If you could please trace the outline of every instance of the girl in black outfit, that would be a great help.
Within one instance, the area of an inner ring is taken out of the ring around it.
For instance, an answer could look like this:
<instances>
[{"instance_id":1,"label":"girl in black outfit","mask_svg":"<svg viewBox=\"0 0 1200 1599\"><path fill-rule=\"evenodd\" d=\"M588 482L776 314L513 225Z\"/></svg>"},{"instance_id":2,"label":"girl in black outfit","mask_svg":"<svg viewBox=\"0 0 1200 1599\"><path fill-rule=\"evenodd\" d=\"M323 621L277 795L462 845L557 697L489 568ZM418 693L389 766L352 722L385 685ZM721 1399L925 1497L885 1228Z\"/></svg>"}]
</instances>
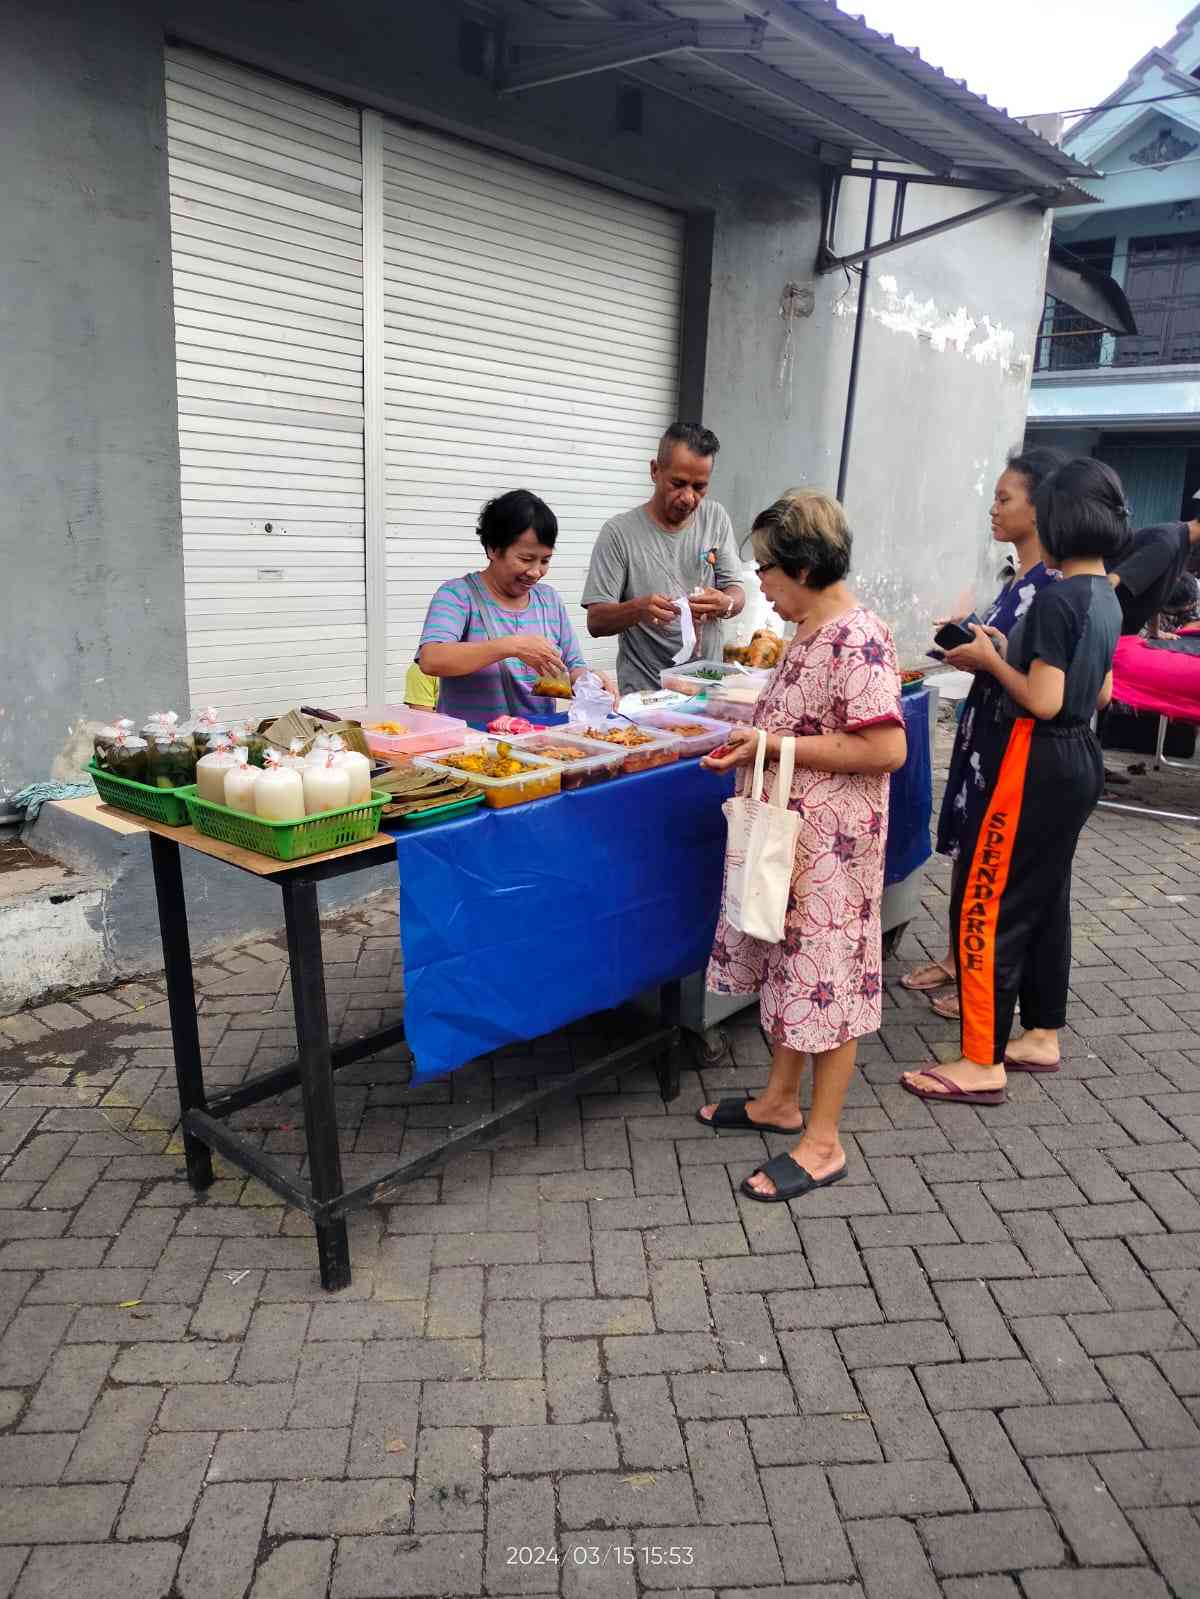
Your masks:
<instances>
[{"instance_id":1,"label":"girl in black outfit","mask_svg":"<svg viewBox=\"0 0 1200 1599\"><path fill-rule=\"evenodd\" d=\"M951 919L962 1012L962 1054L954 1063L903 1074L902 1085L919 1098L991 1105L1006 1099L1006 1069L1056 1072L1058 1060L1039 1061L1036 1048L1013 1060L1006 1050L1018 997L1027 1041L1035 1045L1064 1025L1070 969L1070 869L1079 836L1103 789L1103 762L1090 721L1111 697L1111 666L1122 615L1106 576L1106 563L1119 558L1128 541L1128 513L1120 481L1110 467L1079 457L1052 474L1037 492L1036 507L1040 540L1063 579L1044 588L1009 636L1005 660L983 628L974 626L975 641L947 654L950 665L990 675L1002 692L989 701L987 716L977 721L977 741L985 784L966 817L952 888Z\"/></svg>"},{"instance_id":2,"label":"girl in black outfit","mask_svg":"<svg viewBox=\"0 0 1200 1599\"><path fill-rule=\"evenodd\" d=\"M992 539L1011 546L1016 559L995 599L982 616L982 622L1001 650L998 634L1006 639L1043 587L1059 575L1048 567L1038 533L1034 502L1037 490L1046 478L1069 460L1064 451L1040 447L1011 453L995 487L991 513ZM957 861L970 791L979 787L981 781L975 731L978 718L986 716L986 702L1002 693L993 678L985 672L978 672L960 714L938 823L936 849ZM902 987L929 994L934 1012L946 1018L959 1019L952 936L944 959L923 963L900 977Z\"/></svg>"}]
</instances>

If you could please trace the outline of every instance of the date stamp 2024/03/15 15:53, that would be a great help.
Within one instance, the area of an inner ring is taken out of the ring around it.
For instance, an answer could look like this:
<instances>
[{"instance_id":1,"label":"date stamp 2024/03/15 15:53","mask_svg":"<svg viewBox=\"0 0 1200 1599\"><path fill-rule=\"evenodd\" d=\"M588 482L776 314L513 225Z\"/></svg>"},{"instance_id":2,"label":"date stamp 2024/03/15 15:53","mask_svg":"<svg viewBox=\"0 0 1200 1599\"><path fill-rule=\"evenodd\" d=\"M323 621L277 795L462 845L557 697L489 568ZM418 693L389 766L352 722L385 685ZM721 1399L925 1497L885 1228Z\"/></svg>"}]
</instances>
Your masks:
<instances>
[{"instance_id":1,"label":"date stamp 2024/03/15 15:53","mask_svg":"<svg viewBox=\"0 0 1200 1599\"><path fill-rule=\"evenodd\" d=\"M633 1566L640 1556L643 1565L652 1567L675 1566L686 1567L694 1564L694 1550L691 1546L675 1545L584 1544L572 1544L564 1551L555 1546L515 1545L506 1547L505 1564L511 1566L557 1566L570 1565L580 1567Z\"/></svg>"}]
</instances>

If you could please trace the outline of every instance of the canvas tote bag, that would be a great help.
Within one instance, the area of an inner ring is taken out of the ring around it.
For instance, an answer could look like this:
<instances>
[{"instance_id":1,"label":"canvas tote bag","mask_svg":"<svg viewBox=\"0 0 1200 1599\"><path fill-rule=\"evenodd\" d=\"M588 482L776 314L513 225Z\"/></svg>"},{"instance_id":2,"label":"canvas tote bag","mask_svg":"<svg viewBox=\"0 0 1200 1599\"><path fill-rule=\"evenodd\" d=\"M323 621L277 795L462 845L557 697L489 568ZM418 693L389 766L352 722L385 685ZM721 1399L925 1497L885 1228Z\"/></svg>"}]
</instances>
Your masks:
<instances>
[{"instance_id":1,"label":"canvas tote bag","mask_svg":"<svg viewBox=\"0 0 1200 1599\"><path fill-rule=\"evenodd\" d=\"M771 801L762 800L767 735L759 729L752 783L745 794L727 800L722 807L728 823L726 866L725 913L728 923L736 930L767 943L779 943L783 938L801 816L787 807L794 767L794 738L782 738L779 770Z\"/></svg>"}]
</instances>

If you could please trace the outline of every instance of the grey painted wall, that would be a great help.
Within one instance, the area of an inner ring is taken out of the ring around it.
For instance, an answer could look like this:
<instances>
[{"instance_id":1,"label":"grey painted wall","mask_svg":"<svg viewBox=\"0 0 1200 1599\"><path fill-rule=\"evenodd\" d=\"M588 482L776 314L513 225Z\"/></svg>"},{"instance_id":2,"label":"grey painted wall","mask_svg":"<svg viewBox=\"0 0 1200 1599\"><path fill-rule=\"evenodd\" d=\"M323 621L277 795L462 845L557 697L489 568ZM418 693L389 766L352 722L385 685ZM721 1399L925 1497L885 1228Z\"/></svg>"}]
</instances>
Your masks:
<instances>
[{"instance_id":1,"label":"grey painted wall","mask_svg":"<svg viewBox=\"0 0 1200 1599\"><path fill-rule=\"evenodd\" d=\"M78 719L145 704L148 682L173 703L184 700L183 598L159 32L136 7L97 0L85 6L5 1L0 12L0 191L3 195L3 315L0 319L0 544L5 560L0 642L0 790L47 773Z\"/></svg>"},{"instance_id":2,"label":"grey painted wall","mask_svg":"<svg viewBox=\"0 0 1200 1599\"><path fill-rule=\"evenodd\" d=\"M989 515L993 488L1009 450L1022 441L1036 330L1041 314L1049 220L1039 208L1028 206L1002 212L874 261L867 294L858 403L845 501L856 537L856 588L893 625L902 661L923 665L931 621L972 589L977 602L991 597L1005 550L990 541ZM824 318L830 328L821 373L830 398L814 453L814 475L836 482L842 413L831 397L845 395L857 287L836 272L822 278L815 321ZM981 203L994 196L926 187L909 191L904 228L913 230ZM837 249L850 252L863 246L867 183L856 179L839 209ZM884 236L891 213L891 185L880 185L875 236Z\"/></svg>"},{"instance_id":3,"label":"grey painted wall","mask_svg":"<svg viewBox=\"0 0 1200 1599\"><path fill-rule=\"evenodd\" d=\"M506 99L458 66L458 13L452 5L263 0L0 0L0 25L14 44L0 65L0 172L4 175L12 319L4 333L5 548L12 550L11 624L1 631L0 784L44 775L77 717L148 710L150 697L186 706L161 52L166 37L219 51L297 80L709 216L712 226L693 226L688 305L710 311L683 363L689 395L703 382L704 418L724 440L714 490L741 529L782 488L804 480L834 486L855 295L841 276L813 279L820 213L818 173L797 154L647 90L641 134L617 131L618 78L611 74ZM871 292L849 504L857 529L859 587L894 623L908 655L924 645L926 617L984 566L990 488L1006 447L1022 434L1028 359L1041 302L1044 219L1034 210L1004 215L880 263ZM791 381L779 381L786 333L780 302L790 281L815 291L815 314L792 323ZM972 201L926 189L910 201L910 225ZM937 329L960 310L979 325L962 351L946 346ZM862 185L854 184L841 214L847 248L860 243ZM932 309L926 331L904 297ZM984 317L1006 332L986 341ZM895 276L895 304L880 287Z\"/></svg>"}]
</instances>

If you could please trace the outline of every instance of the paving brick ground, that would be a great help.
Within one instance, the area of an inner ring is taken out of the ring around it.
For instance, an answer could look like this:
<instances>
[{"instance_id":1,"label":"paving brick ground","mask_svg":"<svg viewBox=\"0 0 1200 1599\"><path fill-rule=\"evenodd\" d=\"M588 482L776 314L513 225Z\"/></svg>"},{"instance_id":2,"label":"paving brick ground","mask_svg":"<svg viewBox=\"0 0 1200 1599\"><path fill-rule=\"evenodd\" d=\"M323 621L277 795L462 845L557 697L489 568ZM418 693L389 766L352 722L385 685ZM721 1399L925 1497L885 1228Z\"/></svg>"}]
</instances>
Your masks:
<instances>
[{"instance_id":1,"label":"paving brick ground","mask_svg":"<svg viewBox=\"0 0 1200 1599\"><path fill-rule=\"evenodd\" d=\"M1016 1079L999 1110L925 1106L898 1090L899 1070L952 1047L953 1029L892 983L882 1033L865 1044L846 1119L850 1180L792 1210L747 1204L736 1183L784 1138L712 1137L691 1116L705 1098L761 1084L767 1057L752 1021L728 1029L728 1049L664 1109L650 1073L635 1073L550 1111L353 1218L353 1288L323 1295L308 1223L228 1168L201 1201L182 1182L165 1002L154 980L64 1001L0 1025L0 1599L86 1593L93 1599L366 1599L370 1596L687 1593L694 1599L1145 1599L1200 1590L1200 830L1103 814L1087 829L1076 872L1074 997L1060 1076ZM347 1176L364 1178L600 1045L589 1027L411 1089L403 1050L341 1073L337 1100ZM291 1017L281 945L270 940L206 962L199 974L211 1082L225 1086L290 1055ZM402 1002L395 916L379 908L328 925L330 1011L345 1036L382 1024ZM241 1128L300 1167L304 1155L294 1099L241 1114ZM946 880L937 869L906 952L937 951Z\"/></svg>"}]
</instances>

